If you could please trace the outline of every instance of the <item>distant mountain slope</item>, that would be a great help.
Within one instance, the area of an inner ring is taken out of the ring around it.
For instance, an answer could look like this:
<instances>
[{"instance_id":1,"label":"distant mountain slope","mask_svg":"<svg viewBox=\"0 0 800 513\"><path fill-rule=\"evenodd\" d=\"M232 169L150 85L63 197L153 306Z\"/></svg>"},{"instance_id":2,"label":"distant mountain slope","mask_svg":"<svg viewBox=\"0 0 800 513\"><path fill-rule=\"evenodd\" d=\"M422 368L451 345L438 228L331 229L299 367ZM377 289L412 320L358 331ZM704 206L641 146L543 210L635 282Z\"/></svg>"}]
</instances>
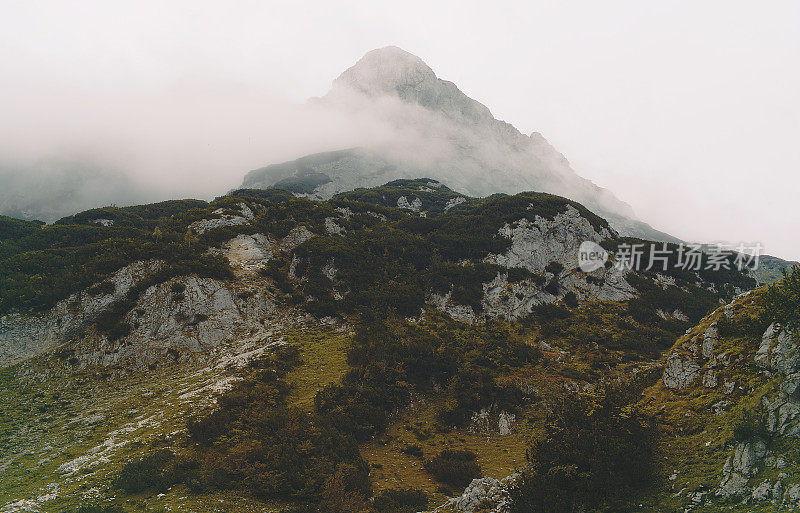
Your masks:
<instances>
[{"instance_id":1,"label":"distant mountain slope","mask_svg":"<svg viewBox=\"0 0 800 513\"><path fill-rule=\"evenodd\" d=\"M154 198L153 192L136 183L123 173L107 169L91 162L66 159L52 159L33 164L18 165L0 161L0 214L23 219L51 222L68 215L91 208L106 205L127 205L145 202Z\"/></svg>"},{"instance_id":2,"label":"distant mountain slope","mask_svg":"<svg viewBox=\"0 0 800 513\"><path fill-rule=\"evenodd\" d=\"M794 266L800 266L800 262L784 260L773 256L766 255L762 255L760 259L759 265L754 275L760 284L769 284L778 281L783 278L785 272L790 272Z\"/></svg>"},{"instance_id":3,"label":"distant mountain slope","mask_svg":"<svg viewBox=\"0 0 800 513\"><path fill-rule=\"evenodd\" d=\"M252 188L285 187L297 193L325 199L337 193L361 187L373 187L394 179L427 176L442 182L459 192L474 196L486 196L499 192L512 194L523 191L542 191L574 199L609 220L621 234L649 239L679 242L676 238L659 231L636 219L631 207L606 190L579 176L564 157L537 132L527 137L511 125L495 118L487 107L465 95L451 82L440 79L421 59L396 47L387 47L370 52L336 79L330 92L318 102L354 115L370 114L385 124L397 134L391 141L371 146L317 154L251 171L243 180L243 187Z\"/></svg>"}]
</instances>

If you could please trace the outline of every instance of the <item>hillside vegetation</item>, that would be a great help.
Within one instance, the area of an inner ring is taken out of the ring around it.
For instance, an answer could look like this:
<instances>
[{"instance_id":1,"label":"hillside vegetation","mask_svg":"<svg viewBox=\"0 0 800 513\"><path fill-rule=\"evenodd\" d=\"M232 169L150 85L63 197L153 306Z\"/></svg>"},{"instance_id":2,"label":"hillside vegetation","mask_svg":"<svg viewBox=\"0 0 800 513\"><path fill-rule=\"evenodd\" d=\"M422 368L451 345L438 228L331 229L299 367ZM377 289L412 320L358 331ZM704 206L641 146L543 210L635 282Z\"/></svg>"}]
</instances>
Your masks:
<instances>
[{"instance_id":1,"label":"hillside vegetation","mask_svg":"<svg viewBox=\"0 0 800 513\"><path fill-rule=\"evenodd\" d=\"M343 193L327 201L313 201L282 190L239 190L208 203L190 200L82 212L47 226L2 219L0 313L33 321L67 298L111 298L114 273L138 261L164 261L155 273L140 279L73 337L2 371L3 420L0 443L12 455L1 459L12 500L45 496L53 483L59 489L47 503L66 510L88 504L86 511L123 511L152 508L206 511L211 503L235 511L406 512L447 503L444 512L473 480L514 478L490 507L513 500L512 511L624 510L643 497L661 497L672 444L664 435L664 414L679 417L690 406L664 397L659 358L720 306L756 282L741 271L632 271L622 276L620 300L592 297L609 288L611 262L594 276L581 273L571 255L556 255L552 261L502 259L520 244L508 232L541 230L560 245L574 228L601 238L612 254L622 242L604 220L573 201L537 192L469 199L425 178ZM229 288L236 296L235 308L245 317L256 301L269 305L269 317L248 320L251 331L231 337L224 323L213 324L192 293ZM220 332L217 346L186 350L154 338L134 339L149 313L143 307L166 290L166 320L188 338ZM731 319L730 332L756 333L774 320L789 326L795 316L796 273L763 294L766 302L750 325ZM144 348L157 356L143 367L97 366L86 354L109 354L151 340ZM95 411L102 404L108 420L94 424L83 411ZM669 406L667 413L640 399L642 393ZM43 430L42 444L20 436L35 429ZM490 303L493 286L508 303ZM548 238L532 251L553 251ZM192 276L201 288L186 288ZM504 307L518 300L525 308ZM562 218L575 225L554 226Z\"/></svg>"}]
</instances>

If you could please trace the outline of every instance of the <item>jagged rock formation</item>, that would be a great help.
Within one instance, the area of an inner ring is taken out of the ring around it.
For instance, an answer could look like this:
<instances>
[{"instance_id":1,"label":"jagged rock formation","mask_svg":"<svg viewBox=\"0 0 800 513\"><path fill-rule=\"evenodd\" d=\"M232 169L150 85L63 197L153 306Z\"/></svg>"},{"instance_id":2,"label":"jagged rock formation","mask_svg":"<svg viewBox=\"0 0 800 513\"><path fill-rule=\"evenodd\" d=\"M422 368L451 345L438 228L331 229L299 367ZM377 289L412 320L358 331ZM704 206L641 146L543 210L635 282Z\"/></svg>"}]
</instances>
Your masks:
<instances>
[{"instance_id":1,"label":"jagged rock formation","mask_svg":"<svg viewBox=\"0 0 800 513\"><path fill-rule=\"evenodd\" d=\"M663 382L666 387L681 390L685 389L691 385L697 378L701 367L694 359L686 357L674 353L669 356L665 365L663 376Z\"/></svg>"},{"instance_id":2,"label":"jagged rock formation","mask_svg":"<svg viewBox=\"0 0 800 513\"><path fill-rule=\"evenodd\" d=\"M111 305L125 297L137 282L155 274L165 263L161 261L149 261L147 262L136 262L114 273L107 281L111 284L107 289L96 292L91 288L76 293L61 301L52 309L42 314L30 314L12 313L0 317L0 366L4 366L51 349L77 336Z\"/></svg>"},{"instance_id":3,"label":"jagged rock formation","mask_svg":"<svg viewBox=\"0 0 800 513\"><path fill-rule=\"evenodd\" d=\"M596 230L589 221L571 206L551 220L538 218L533 222L523 219L513 224L506 224L500 231L501 235L511 240L511 246L507 252L501 255L494 254L487 257L484 261L510 267L521 267L536 273L543 273L550 264L557 262L565 270L557 274L566 291L575 292L579 298L618 301L629 299L635 295L635 290L625 281L624 276L627 272L614 266L599 269L589 274L593 279L592 283L588 282L585 275L577 269L579 247L583 241L601 242L616 235L606 228Z\"/></svg>"},{"instance_id":4,"label":"jagged rock formation","mask_svg":"<svg viewBox=\"0 0 800 513\"><path fill-rule=\"evenodd\" d=\"M751 478L755 476L768 453L767 445L761 440L754 440L740 443L736 446L733 452L724 465L722 471L723 477L717 490L716 495L722 497L740 497L744 495L747 489L747 485ZM761 496L761 492L753 491L754 495Z\"/></svg>"},{"instance_id":5,"label":"jagged rock formation","mask_svg":"<svg viewBox=\"0 0 800 513\"><path fill-rule=\"evenodd\" d=\"M699 376L704 360L710 360L708 369L703 376L703 385L709 388L715 388L717 383L716 374L714 368L723 360L718 361L714 358L714 346L718 336L716 323L712 323L701 335L692 337L685 346L691 354L682 354L675 350L668 355L663 374L664 385L668 388L683 390L692 385Z\"/></svg>"},{"instance_id":6,"label":"jagged rock formation","mask_svg":"<svg viewBox=\"0 0 800 513\"><path fill-rule=\"evenodd\" d=\"M228 213L224 212L224 209L218 209L212 212L220 217L216 218L204 219L195 222L189 225L189 229L193 232L199 235L211 230L218 228L243 225L254 219L254 215L246 204L240 202L239 206L240 212L236 214Z\"/></svg>"},{"instance_id":7,"label":"jagged rock formation","mask_svg":"<svg viewBox=\"0 0 800 513\"><path fill-rule=\"evenodd\" d=\"M401 134L388 144L309 155L300 159L251 171L245 178L242 186L248 188L284 187L294 192L327 199L336 193L361 187L372 187L393 179L426 176L442 181L458 191L475 196L487 196L496 192L514 193L531 190L553 193L574 199L607 218L621 234L656 240L678 240L635 219L632 209L608 191L577 175L565 157L556 150L537 131L527 137L509 124L495 118L487 107L465 95L451 82L441 79L419 58L396 47L389 47L371 51L334 81L332 90L319 101L327 106L353 113L367 113Z\"/></svg>"},{"instance_id":8,"label":"jagged rock formation","mask_svg":"<svg viewBox=\"0 0 800 513\"><path fill-rule=\"evenodd\" d=\"M142 295L132 310L125 315L125 322L133 328L132 332L119 341L111 341L105 336L89 337L75 349L76 368L91 366L108 366L122 364L130 367L144 369L160 362L172 363L184 360L192 353L205 352L226 341L256 336L269 327L270 316L276 311L274 301L262 288L249 284L228 283L217 280L188 276L174 279L149 288Z\"/></svg>"},{"instance_id":9,"label":"jagged rock formation","mask_svg":"<svg viewBox=\"0 0 800 513\"><path fill-rule=\"evenodd\" d=\"M557 215L551 220L538 217L532 222L525 219L504 226L499 230L500 235L512 241L509 248L504 254L490 254L483 261L509 268L522 268L560 283L558 292L545 290L542 286L530 279L509 283L507 274L500 273L492 280L483 284L482 312L485 317L500 317L511 320L530 314L536 305L554 302L571 292L581 299L621 301L634 297L637 291L624 280L628 271L613 267L601 268L589 274L583 273L577 267L579 246L584 241L593 241L598 243L615 235L605 227L599 231L573 207L568 207L565 212ZM449 294L442 295L433 294L428 298L432 304L457 319L470 322L480 318L471 307L453 303ZM545 269L556 262L562 271L555 272Z\"/></svg>"},{"instance_id":10,"label":"jagged rock formation","mask_svg":"<svg viewBox=\"0 0 800 513\"><path fill-rule=\"evenodd\" d=\"M468 485L462 494L449 500L435 509L432 513L445 513L449 512L458 513L509 513L511 504L509 493L510 489L518 478L520 474L513 474L502 479L487 477L475 479Z\"/></svg>"}]
</instances>

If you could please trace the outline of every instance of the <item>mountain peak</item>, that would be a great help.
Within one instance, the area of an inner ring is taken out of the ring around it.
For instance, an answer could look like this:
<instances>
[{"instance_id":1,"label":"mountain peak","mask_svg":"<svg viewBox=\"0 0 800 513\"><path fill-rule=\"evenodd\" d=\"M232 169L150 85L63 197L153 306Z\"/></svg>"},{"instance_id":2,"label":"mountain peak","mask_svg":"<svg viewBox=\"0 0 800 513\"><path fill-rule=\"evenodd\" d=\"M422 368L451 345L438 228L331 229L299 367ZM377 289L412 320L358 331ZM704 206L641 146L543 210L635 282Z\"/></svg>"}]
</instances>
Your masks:
<instances>
[{"instance_id":1,"label":"mountain peak","mask_svg":"<svg viewBox=\"0 0 800 513\"><path fill-rule=\"evenodd\" d=\"M394 96L405 102L418 105L443 114L451 118L459 118L467 120L472 124L479 123L491 123L494 119L488 108L465 95L451 82L439 79L431 68L420 58L395 46L389 46L368 52L354 65L343 72L333 83L333 87L327 98L335 102L347 97L354 91L369 97Z\"/></svg>"},{"instance_id":2,"label":"mountain peak","mask_svg":"<svg viewBox=\"0 0 800 513\"><path fill-rule=\"evenodd\" d=\"M357 63L343 72L334 82L334 87L341 86L352 88L371 95L375 95L398 92L403 89L416 87L425 82L437 81L437 77L431 68L420 58L395 46L388 46L367 52Z\"/></svg>"}]
</instances>

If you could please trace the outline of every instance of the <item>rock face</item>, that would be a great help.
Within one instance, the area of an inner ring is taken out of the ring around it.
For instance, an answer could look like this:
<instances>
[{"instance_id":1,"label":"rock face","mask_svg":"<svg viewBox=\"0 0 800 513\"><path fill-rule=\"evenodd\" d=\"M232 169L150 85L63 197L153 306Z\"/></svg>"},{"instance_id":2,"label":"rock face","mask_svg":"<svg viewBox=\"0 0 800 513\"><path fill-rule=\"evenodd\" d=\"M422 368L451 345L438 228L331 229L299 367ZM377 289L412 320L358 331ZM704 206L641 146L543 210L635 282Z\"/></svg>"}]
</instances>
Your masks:
<instances>
[{"instance_id":1,"label":"rock face","mask_svg":"<svg viewBox=\"0 0 800 513\"><path fill-rule=\"evenodd\" d=\"M786 377L781 385L778 393L774 400L767 405L767 429L773 433L785 436L797 436L800 432L800 393L800 374L794 373Z\"/></svg>"},{"instance_id":2,"label":"rock face","mask_svg":"<svg viewBox=\"0 0 800 513\"><path fill-rule=\"evenodd\" d=\"M718 354L715 350L719 335L716 322L712 322L702 333L693 337L684 344L684 352L674 349L667 357L662 378L664 385L668 388L679 390L685 390L697 381L703 367L707 367L702 376L702 385L707 388L715 388L718 383L717 374L714 369L718 367L726 367L730 362L725 354Z\"/></svg>"},{"instance_id":3,"label":"rock face","mask_svg":"<svg viewBox=\"0 0 800 513\"><path fill-rule=\"evenodd\" d=\"M434 510L434 512L489 513L508 513L510 509L509 491L520 474L513 474L501 480L489 477L475 479L469 484L461 495L451 499Z\"/></svg>"},{"instance_id":4,"label":"rock face","mask_svg":"<svg viewBox=\"0 0 800 513\"><path fill-rule=\"evenodd\" d=\"M693 358L673 353L668 358L664 368L663 377L664 385L668 388L679 390L683 390L689 387L697 379L701 367Z\"/></svg>"},{"instance_id":5,"label":"rock face","mask_svg":"<svg viewBox=\"0 0 800 513\"><path fill-rule=\"evenodd\" d=\"M505 412L501 412L499 416L498 425L498 433L502 436L508 435L512 433L516 419L516 416L513 414L509 414Z\"/></svg>"},{"instance_id":6,"label":"rock face","mask_svg":"<svg viewBox=\"0 0 800 513\"><path fill-rule=\"evenodd\" d=\"M272 257L274 249L274 244L268 238L261 234L246 235L242 234L224 243L222 247L222 252L228 259L232 268L237 272L243 275L251 275L261 268L264 262L268 261Z\"/></svg>"},{"instance_id":7,"label":"rock face","mask_svg":"<svg viewBox=\"0 0 800 513\"><path fill-rule=\"evenodd\" d=\"M588 282L585 274L578 270L578 252L582 241L592 241L598 243L613 236L612 232L604 227L598 232L586 218L570 205L565 212L557 214L551 221L537 216L533 222L523 219L511 225L507 224L499 231L501 235L511 240L511 247L502 255L488 255L484 261L511 268L520 267L536 273L543 273L548 265L554 262L559 263L564 270L558 274L565 292L575 292L578 298L619 301L633 298L637 293L624 279L625 272L613 266L607 269L601 268L591 273L594 285Z\"/></svg>"},{"instance_id":8,"label":"rock face","mask_svg":"<svg viewBox=\"0 0 800 513\"><path fill-rule=\"evenodd\" d=\"M767 329L764 334L760 345L755 357L755 362L759 367L786 375L793 373L798 369L798 364L800 361L800 352L798 352L798 346L792 341L792 334L785 330L779 324L772 324Z\"/></svg>"},{"instance_id":9,"label":"rock face","mask_svg":"<svg viewBox=\"0 0 800 513\"><path fill-rule=\"evenodd\" d=\"M759 348L754 358L756 365L763 369L780 374L784 377L774 398L766 403L766 430L774 435L787 436L797 436L800 432L800 375L798 367L797 346L793 335L774 323L765 331ZM723 467L723 477L716 494L722 497L743 496L747 494L750 480L764 466L782 468L786 464L784 458L773 455L762 440L756 439L738 444ZM774 483L766 480L753 487L750 497L754 502L770 500L796 502L800 496L794 486L787 491L780 480Z\"/></svg>"},{"instance_id":10,"label":"rock face","mask_svg":"<svg viewBox=\"0 0 800 513\"><path fill-rule=\"evenodd\" d=\"M395 179L427 177L441 181L457 191L474 196L486 196L499 192L543 191L571 198L609 219L623 234L655 240L678 241L636 220L632 209L608 191L577 175L565 157L557 151L537 131L527 137L509 124L496 119L487 107L465 95L451 82L441 79L419 58L396 47L388 47L369 52L336 79L329 94L316 101L327 107L373 118L390 132L396 130L400 135L376 142L367 147L315 154L297 160L250 171L241 185L247 188L264 188L288 185L295 192L325 199L336 193L363 187L373 187Z\"/></svg>"},{"instance_id":11,"label":"rock face","mask_svg":"<svg viewBox=\"0 0 800 513\"><path fill-rule=\"evenodd\" d=\"M9 365L17 361L31 357L55 347L79 335L83 329L96 320L98 316L114 302L124 297L138 281L154 274L163 266L163 262L155 261L136 262L115 272L108 280L112 285L108 288L109 292L95 294L89 289L74 294L58 303L50 310L41 314L30 315L14 313L0 317L0 366Z\"/></svg>"},{"instance_id":12,"label":"rock face","mask_svg":"<svg viewBox=\"0 0 800 513\"><path fill-rule=\"evenodd\" d=\"M75 356L79 362L78 367L93 366L105 366L121 364L135 368L146 368L156 363L178 361L190 354L206 351L233 337L256 336L268 326L269 317L275 310L275 305L263 288L193 276L185 276L148 288L141 296L133 309L125 316L125 320L132 328L131 334L113 342L102 336L86 340L76 351Z\"/></svg>"},{"instance_id":13,"label":"rock face","mask_svg":"<svg viewBox=\"0 0 800 513\"><path fill-rule=\"evenodd\" d=\"M483 312L486 317L494 318L499 317L510 320L522 317L530 313L536 305L555 302L559 297L543 290L540 286L530 280L525 280L514 283L508 283L508 273L500 273L491 281L483 285L484 293L482 302ZM450 310L454 309L451 305Z\"/></svg>"},{"instance_id":14,"label":"rock face","mask_svg":"<svg viewBox=\"0 0 800 513\"><path fill-rule=\"evenodd\" d=\"M777 324L773 324L768 327L763 335L761 343L755 357L755 362L758 367L781 374L784 378L774 399L766 405L767 415L767 429L773 433L785 436L797 436L800 432L800 352L795 334L786 330Z\"/></svg>"},{"instance_id":15,"label":"rock face","mask_svg":"<svg viewBox=\"0 0 800 513\"><path fill-rule=\"evenodd\" d=\"M703 376L702 383L704 387L709 388L714 388L717 386L718 382L716 374L713 370L708 370Z\"/></svg>"},{"instance_id":16,"label":"rock face","mask_svg":"<svg viewBox=\"0 0 800 513\"><path fill-rule=\"evenodd\" d=\"M587 275L577 268L579 247L584 240L599 242L613 235L609 230L604 228L599 232L573 206L568 206L566 211L549 220L536 216L534 222L524 219L500 228L499 234L511 240L511 247L504 254L490 254L483 261L509 268L523 268L559 284L556 290L544 290L541 284L527 278L510 284L507 273L500 273L490 281L483 284L482 313L478 314L469 306L454 304L449 294L433 294L428 297L428 302L458 320L472 322L485 318L500 317L511 320L530 314L535 306L556 301L571 292L581 299L621 301L635 297L637 291L625 281L626 270L620 270L615 267L598 269ZM545 270L554 262L563 270L555 273Z\"/></svg>"},{"instance_id":17,"label":"rock face","mask_svg":"<svg viewBox=\"0 0 800 513\"><path fill-rule=\"evenodd\" d=\"M711 358L714 353L714 348L716 343L718 339L718 332L716 324L712 324L703 334L701 349L701 353L704 358Z\"/></svg>"},{"instance_id":18,"label":"rock face","mask_svg":"<svg viewBox=\"0 0 800 513\"><path fill-rule=\"evenodd\" d=\"M429 294L426 298L426 302L435 308L447 314L454 319L463 322L472 323L479 319L472 307L468 305L462 305L452 301L452 292L448 292L444 295L435 293Z\"/></svg>"},{"instance_id":19,"label":"rock face","mask_svg":"<svg viewBox=\"0 0 800 513\"><path fill-rule=\"evenodd\" d=\"M558 262L568 269L577 267L578 258L577 250L583 241L590 240L598 243L612 236L611 232L604 228L598 233L588 220L579 214L577 209L569 205L565 212L557 214L551 221L538 216L532 222L524 218L512 224L507 224L499 230L500 235L511 240L511 246L505 254L488 255L484 261L510 267L522 267L534 272L542 272L550 262Z\"/></svg>"},{"instance_id":20,"label":"rock face","mask_svg":"<svg viewBox=\"0 0 800 513\"><path fill-rule=\"evenodd\" d=\"M306 227L301 225L292 229L283 239L276 240L259 233L248 235L240 235L222 244L221 248L211 248L211 252L224 255L229 261L235 273L241 278L251 278L277 253L291 250L314 236ZM326 218L326 225L342 231L332 218Z\"/></svg>"},{"instance_id":21,"label":"rock face","mask_svg":"<svg viewBox=\"0 0 800 513\"><path fill-rule=\"evenodd\" d=\"M223 209L219 209L213 212L220 217L216 218L198 220L188 227L196 234L202 234L210 230L221 227L243 225L248 223L254 219L254 214L245 203L240 203L239 207L242 211L238 214L226 213Z\"/></svg>"},{"instance_id":22,"label":"rock face","mask_svg":"<svg viewBox=\"0 0 800 513\"><path fill-rule=\"evenodd\" d=\"M396 203L398 208L410 210L414 212L420 212L422 206L422 202L419 198L415 198L410 202L405 196L401 196Z\"/></svg>"},{"instance_id":23,"label":"rock face","mask_svg":"<svg viewBox=\"0 0 800 513\"><path fill-rule=\"evenodd\" d=\"M748 482L756 473L760 466L763 466L763 461L767 453L766 444L760 440L739 443L723 467L723 477L716 494L721 497L734 497L743 496L746 492Z\"/></svg>"}]
</instances>

